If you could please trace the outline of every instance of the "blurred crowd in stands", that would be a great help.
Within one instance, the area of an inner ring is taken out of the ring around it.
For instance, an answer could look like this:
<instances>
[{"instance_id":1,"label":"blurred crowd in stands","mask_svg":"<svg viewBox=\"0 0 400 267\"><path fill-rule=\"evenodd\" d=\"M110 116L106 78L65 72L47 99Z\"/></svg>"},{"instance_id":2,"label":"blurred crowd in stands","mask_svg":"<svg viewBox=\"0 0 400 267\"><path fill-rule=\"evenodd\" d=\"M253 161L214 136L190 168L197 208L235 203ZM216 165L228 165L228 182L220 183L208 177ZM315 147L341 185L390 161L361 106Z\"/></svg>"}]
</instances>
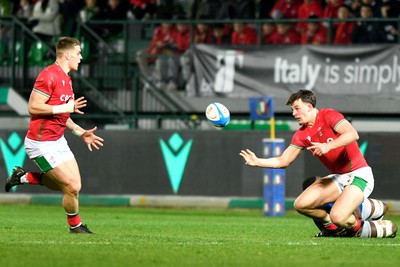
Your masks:
<instances>
[{"instance_id":1,"label":"blurred crowd in stands","mask_svg":"<svg viewBox=\"0 0 400 267\"><path fill-rule=\"evenodd\" d=\"M78 20L83 23L96 20L108 21L129 19L145 21L154 20L163 21L155 29L150 45L145 51L140 51L137 56L142 73L149 78L155 72L148 67L165 68L167 72L173 72L177 69L170 65L180 65L182 60L179 56L184 54L192 43L199 44L228 45L279 44L359 44L382 43L398 43L398 21L370 20L374 18L398 19L400 14L400 0L205 0L0 0L0 15L14 15L23 20L45 42L50 43L54 37L62 35L74 36ZM109 24L92 28L101 37L106 39L121 33L122 24ZM175 77L176 74L159 71L157 81L164 81L172 80L161 76ZM254 19L264 19L261 28L258 23L247 22ZM169 55L168 59L158 60L161 55ZM194 20L196 21L195 26L189 23ZM303 19L294 22L289 19ZM359 20L349 21L352 17ZM193 26L193 34L190 33Z\"/></svg>"},{"instance_id":2,"label":"blurred crowd in stands","mask_svg":"<svg viewBox=\"0 0 400 267\"><path fill-rule=\"evenodd\" d=\"M326 44L329 40L328 25L319 20L328 18L337 19L364 18L398 18L400 14L400 0L0 0L1 11L2 15L14 15L23 20L42 38L46 40L54 36L65 35L73 36L76 29L76 21L86 22L92 20L112 21L129 19L142 20L158 19L166 22L153 32L156 40L164 39L168 42L176 42L178 53L188 47L187 35L188 27L179 26L171 24L171 20L206 20L208 23L198 23L195 28L194 43L222 44ZM363 43L386 43L397 42L397 22L341 22L337 21L332 24L331 38L333 43L338 44ZM251 23L210 23L210 20L226 20L272 19L267 23L262 24L262 36L258 36L257 27ZM121 25L111 24L94 29L103 38L117 34L122 30ZM288 23L285 19L309 19L309 22ZM153 43L149 50L155 52Z\"/></svg>"}]
</instances>

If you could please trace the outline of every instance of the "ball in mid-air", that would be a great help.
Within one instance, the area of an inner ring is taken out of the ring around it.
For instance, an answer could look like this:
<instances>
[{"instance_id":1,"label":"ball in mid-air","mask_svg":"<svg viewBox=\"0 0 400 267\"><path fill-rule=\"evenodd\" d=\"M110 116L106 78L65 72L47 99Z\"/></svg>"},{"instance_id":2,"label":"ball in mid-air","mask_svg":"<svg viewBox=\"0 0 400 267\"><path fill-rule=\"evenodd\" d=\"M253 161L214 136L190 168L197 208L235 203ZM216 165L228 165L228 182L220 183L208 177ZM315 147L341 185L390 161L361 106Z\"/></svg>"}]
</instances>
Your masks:
<instances>
[{"instance_id":1,"label":"ball in mid-air","mask_svg":"<svg viewBox=\"0 0 400 267\"><path fill-rule=\"evenodd\" d=\"M229 122L230 120L230 113L226 106L220 103L216 102L215 102L208 105L205 113L208 120L213 126L218 127L222 127L226 126Z\"/></svg>"}]
</instances>

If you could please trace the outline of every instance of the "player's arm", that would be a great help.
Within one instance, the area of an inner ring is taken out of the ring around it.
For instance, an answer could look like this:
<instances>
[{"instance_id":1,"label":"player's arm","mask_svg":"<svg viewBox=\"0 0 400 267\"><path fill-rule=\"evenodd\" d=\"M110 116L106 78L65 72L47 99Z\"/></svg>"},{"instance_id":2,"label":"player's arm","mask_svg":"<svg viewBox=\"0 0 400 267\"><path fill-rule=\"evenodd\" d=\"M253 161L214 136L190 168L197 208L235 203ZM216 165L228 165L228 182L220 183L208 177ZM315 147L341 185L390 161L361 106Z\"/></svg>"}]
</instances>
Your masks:
<instances>
[{"instance_id":1,"label":"player's arm","mask_svg":"<svg viewBox=\"0 0 400 267\"><path fill-rule=\"evenodd\" d=\"M327 143L312 143L312 146L309 146L307 149L312 151L314 155L321 156L327 153L331 150L344 146L348 145L358 140L359 136L357 132L348 120L343 120L335 127L335 131L340 134L339 137Z\"/></svg>"},{"instance_id":2,"label":"player's arm","mask_svg":"<svg viewBox=\"0 0 400 267\"><path fill-rule=\"evenodd\" d=\"M87 99L86 101L83 96L76 100L75 101L71 99L67 103L59 105L51 105L47 104L49 96L38 91L32 90L29 100L28 105L28 110L31 115L49 115L67 113L72 113L74 112L80 114L85 114L79 109L86 106Z\"/></svg>"},{"instance_id":3,"label":"player's arm","mask_svg":"<svg viewBox=\"0 0 400 267\"><path fill-rule=\"evenodd\" d=\"M244 160L246 165L255 167L272 168L285 168L289 166L300 154L302 150L296 147L292 146L288 146L284 151L282 155L278 157L268 158L258 158L252 151L248 149L244 150L241 150L240 155Z\"/></svg>"},{"instance_id":4,"label":"player's arm","mask_svg":"<svg viewBox=\"0 0 400 267\"><path fill-rule=\"evenodd\" d=\"M76 135L80 137L85 133L85 129L84 129L78 125L70 118L69 117L66 123L66 128L71 131L74 135Z\"/></svg>"},{"instance_id":5,"label":"player's arm","mask_svg":"<svg viewBox=\"0 0 400 267\"><path fill-rule=\"evenodd\" d=\"M49 96L40 93L35 91L36 90L32 90L29 100L28 105L28 110L31 115L52 115L53 113L52 106L45 103L49 100Z\"/></svg>"},{"instance_id":6,"label":"player's arm","mask_svg":"<svg viewBox=\"0 0 400 267\"><path fill-rule=\"evenodd\" d=\"M93 133L97 130L97 126L89 130L86 130L81 127L74 122L71 118L68 118L66 125L67 129L69 129L73 134L78 136L82 138L82 139L87 145L89 150L92 151L92 147L93 147L98 150L99 150L101 146L103 146L104 139L103 139Z\"/></svg>"}]
</instances>

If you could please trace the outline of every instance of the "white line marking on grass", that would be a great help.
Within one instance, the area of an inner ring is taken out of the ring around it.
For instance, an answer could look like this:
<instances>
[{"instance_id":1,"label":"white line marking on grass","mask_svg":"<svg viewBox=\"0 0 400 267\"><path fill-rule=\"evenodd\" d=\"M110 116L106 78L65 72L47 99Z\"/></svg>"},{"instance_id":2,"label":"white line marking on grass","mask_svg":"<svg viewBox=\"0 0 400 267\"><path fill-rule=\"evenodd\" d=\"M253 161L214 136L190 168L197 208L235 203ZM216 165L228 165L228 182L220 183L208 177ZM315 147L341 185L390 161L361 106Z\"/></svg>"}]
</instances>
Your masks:
<instances>
[{"instance_id":1,"label":"white line marking on grass","mask_svg":"<svg viewBox=\"0 0 400 267\"><path fill-rule=\"evenodd\" d=\"M48 240L50 241L10 241L5 243L10 244L24 244L28 245L37 244L58 245L74 244L75 245L133 245L133 243L131 242L119 242L99 241L89 241L75 242L77 241L69 242L60 242L52 241Z\"/></svg>"},{"instance_id":2,"label":"white line marking on grass","mask_svg":"<svg viewBox=\"0 0 400 267\"><path fill-rule=\"evenodd\" d=\"M180 245L221 245L224 243L215 241L209 242L205 241L193 242L187 241L189 242L178 242L175 244Z\"/></svg>"},{"instance_id":3,"label":"white line marking on grass","mask_svg":"<svg viewBox=\"0 0 400 267\"><path fill-rule=\"evenodd\" d=\"M359 246L370 247L374 247L378 246L383 247L400 247L400 244L398 243L361 243L357 245ZM290 242L286 243L286 245L291 246L309 246L324 245L321 243L311 241L309 242ZM280 245L278 244L272 244L268 243L265 245L269 246ZM348 242L343 242L343 244L346 244Z\"/></svg>"},{"instance_id":4,"label":"white line marking on grass","mask_svg":"<svg viewBox=\"0 0 400 267\"><path fill-rule=\"evenodd\" d=\"M306 245L311 246L320 245L320 244L316 242L311 241L309 242L305 242L307 243L301 242L288 242L287 245L292 246L301 246Z\"/></svg>"},{"instance_id":5,"label":"white line marking on grass","mask_svg":"<svg viewBox=\"0 0 400 267\"><path fill-rule=\"evenodd\" d=\"M400 244L396 243L395 244L391 243L385 244L379 244L372 243L368 244L361 244L361 246L369 247L373 247L371 246L375 247L377 246L386 247L400 247Z\"/></svg>"}]
</instances>

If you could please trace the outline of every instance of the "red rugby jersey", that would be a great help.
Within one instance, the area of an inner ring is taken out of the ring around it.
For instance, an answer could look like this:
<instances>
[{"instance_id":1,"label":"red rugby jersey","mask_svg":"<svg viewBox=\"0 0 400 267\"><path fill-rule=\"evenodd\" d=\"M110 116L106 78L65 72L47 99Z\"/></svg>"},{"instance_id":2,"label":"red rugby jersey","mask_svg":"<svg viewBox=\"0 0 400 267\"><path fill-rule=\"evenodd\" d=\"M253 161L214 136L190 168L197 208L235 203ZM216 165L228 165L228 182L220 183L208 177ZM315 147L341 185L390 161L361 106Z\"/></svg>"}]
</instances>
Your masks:
<instances>
[{"instance_id":1,"label":"red rugby jersey","mask_svg":"<svg viewBox=\"0 0 400 267\"><path fill-rule=\"evenodd\" d=\"M304 149L312 145L311 142L327 143L328 142L334 140L340 136L334 129L345 119L342 114L332 109L322 109L318 111L315 123L312 127L308 127L305 125L301 126L293 136L290 145L302 149ZM363 167L367 167L368 165L358 146L357 142L350 143L352 144L331 150L321 157L315 156L329 169L330 173L339 174L347 173Z\"/></svg>"},{"instance_id":2,"label":"red rugby jersey","mask_svg":"<svg viewBox=\"0 0 400 267\"><path fill-rule=\"evenodd\" d=\"M48 97L47 104L52 105L58 105L65 104L70 99L74 100L74 94L72 86L72 81L69 75L65 73L59 65L56 63L45 68L37 77L32 91L34 91ZM66 126L66 122L70 116L69 112L64 114L48 115L31 115L30 122L28 129L27 136L30 139L38 141L54 141L63 136Z\"/></svg>"}]
</instances>

